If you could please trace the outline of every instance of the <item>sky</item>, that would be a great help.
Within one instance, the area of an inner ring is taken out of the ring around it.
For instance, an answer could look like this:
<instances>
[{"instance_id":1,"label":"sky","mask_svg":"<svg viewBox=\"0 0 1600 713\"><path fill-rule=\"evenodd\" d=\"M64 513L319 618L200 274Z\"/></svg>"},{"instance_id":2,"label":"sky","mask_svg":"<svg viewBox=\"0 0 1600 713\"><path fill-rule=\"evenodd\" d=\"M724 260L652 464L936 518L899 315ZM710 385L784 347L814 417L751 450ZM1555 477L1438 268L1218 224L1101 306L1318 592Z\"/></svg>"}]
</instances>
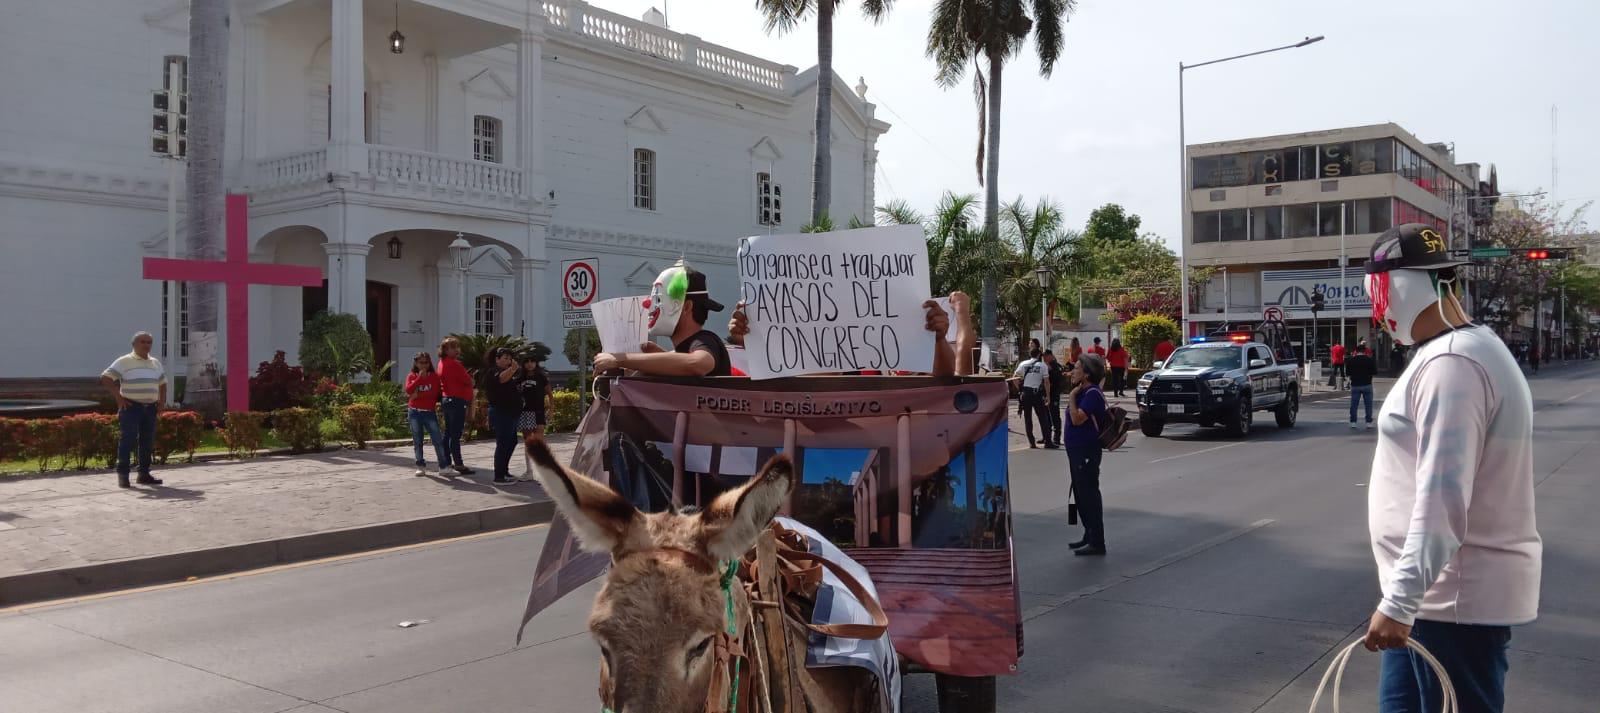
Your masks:
<instances>
[{"instance_id":1,"label":"sky","mask_svg":"<svg viewBox=\"0 0 1600 713\"><path fill-rule=\"evenodd\" d=\"M1049 197L1062 207L1069 225L1080 228L1094 207L1115 201L1143 218L1142 227L1175 244L1180 217L1177 67L1294 43L1307 36L1326 35L1320 44L1186 71L1186 130L1189 144L1389 122L1397 123L1426 142L1453 142L1458 161L1497 165L1501 192L1550 190L1555 160L1554 198L1571 207L1600 198L1600 101L1592 73L1600 66L1600 45L1591 38L1600 26L1600 3L1589 0L1524 0L1517 2L1414 0L1082 0L1064 30L1065 48L1051 78L1041 78L1032 45L1002 75L1001 199ZM924 48L932 0L895 0L888 20L875 26L860 15L858 1L846 0L835 21L834 68L852 86L863 76L879 117L894 125L879 142L878 203L897 197L925 211L946 191L981 193L974 165L978 131L970 79L947 91L938 86ZM802 69L815 65L815 23L808 21L786 36L767 36L754 0L592 0L592 5L634 17L665 3L671 29ZM1556 140L1552 151L1552 106L1556 106Z\"/></svg>"}]
</instances>

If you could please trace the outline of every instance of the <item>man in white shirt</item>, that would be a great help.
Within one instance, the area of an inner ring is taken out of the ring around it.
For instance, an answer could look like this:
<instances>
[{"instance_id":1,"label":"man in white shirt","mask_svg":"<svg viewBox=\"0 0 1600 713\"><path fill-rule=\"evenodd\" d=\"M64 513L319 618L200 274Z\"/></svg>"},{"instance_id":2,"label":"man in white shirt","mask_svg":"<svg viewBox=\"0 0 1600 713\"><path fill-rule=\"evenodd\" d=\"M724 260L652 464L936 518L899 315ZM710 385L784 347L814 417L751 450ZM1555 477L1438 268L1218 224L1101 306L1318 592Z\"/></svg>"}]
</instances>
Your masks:
<instances>
[{"instance_id":1,"label":"man in white shirt","mask_svg":"<svg viewBox=\"0 0 1600 713\"><path fill-rule=\"evenodd\" d=\"M1369 490L1369 527L1382 593L1364 641L1369 650L1384 650L1379 702L1383 713L1420 713L1441 708L1441 686L1423 660L1405 647L1408 636L1423 644L1446 668L1463 713L1501 713L1511 626L1529 623L1537 617L1543 544L1536 528L1532 463L1532 401L1528 386L1506 345L1487 329L1471 323L1453 291L1454 269L1466 261L1450 259L1444 240L1434 228L1410 223L1387 231L1374 243L1366 281L1376 320L1399 342L1414 345L1410 362L1383 403Z\"/></svg>"},{"instance_id":2,"label":"man in white shirt","mask_svg":"<svg viewBox=\"0 0 1600 713\"><path fill-rule=\"evenodd\" d=\"M1023 415L1027 437L1031 448L1037 448L1033 426L1034 416L1038 417L1043 439L1047 448L1056 447L1052 440L1052 418L1049 413L1048 382L1048 365L1042 361L1040 351L1036 349L1030 353L1030 358L1018 364L1015 370L1013 379L1019 379L1019 409Z\"/></svg>"},{"instance_id":3,"label":"man in white shirt","mask_svg":"<svg viewBox=\"0 0 1600 713\"><path fill-rule=\"evenodd\" d=\"M117 462L118 482L120 488L130 488L131 455L137 450L138 484L159 486L163 481L151 475L151 461L158 411L166 399L165 371L161 361L150 354L154 339L149 333L141 331L132 336L132 352L117 358L100 376L101 385L118 403L120 433Z\"/></svg>"}]
</instances>

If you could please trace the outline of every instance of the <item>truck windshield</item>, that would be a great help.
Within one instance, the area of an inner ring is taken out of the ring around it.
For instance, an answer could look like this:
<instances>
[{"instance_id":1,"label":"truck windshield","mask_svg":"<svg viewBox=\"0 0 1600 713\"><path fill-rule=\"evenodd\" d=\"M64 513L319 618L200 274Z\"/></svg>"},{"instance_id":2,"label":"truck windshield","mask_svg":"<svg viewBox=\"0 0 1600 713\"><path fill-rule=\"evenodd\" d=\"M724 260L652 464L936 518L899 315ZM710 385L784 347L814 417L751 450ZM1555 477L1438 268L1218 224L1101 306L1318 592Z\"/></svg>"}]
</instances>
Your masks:
<instances>
[{"instance_id":1,"label":"truck windshield","mask_svg":"<svg viewBox=\"0 0 1600 713\"><path fill-rule=\"evenodd\" d=\"M1242 349L1234 347L1216 348L1193 347L1177 350L1164 365L1164 368L1179 367L1218 368L1231 370L1242 368Z\"/></svg>"}]
</instances>

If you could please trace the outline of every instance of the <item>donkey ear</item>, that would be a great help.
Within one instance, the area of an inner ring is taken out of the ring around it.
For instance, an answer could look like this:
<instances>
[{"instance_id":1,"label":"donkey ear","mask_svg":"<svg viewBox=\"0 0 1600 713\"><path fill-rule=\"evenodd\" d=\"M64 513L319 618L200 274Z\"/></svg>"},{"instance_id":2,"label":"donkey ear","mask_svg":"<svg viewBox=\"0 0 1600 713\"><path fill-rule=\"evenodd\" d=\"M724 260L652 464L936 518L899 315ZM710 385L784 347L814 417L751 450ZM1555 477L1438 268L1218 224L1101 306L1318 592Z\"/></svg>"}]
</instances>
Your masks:
<instances>
[{"instance_id":1,"label":"donkey ear","mask_svg":"<svg viewBox=\"0 0 1600 713\"><path fill-rule=\"evenodd\" d=\"M557 508L573 527L584 549L596 552L611 552L624 541L630 528L639 519L640 513L631 503L605 485L572 471L561 465L542 438L532 435L526 442L526 457L532 471L545 491L554 501Z\"/></svg>"},{"instance_id":2,"label":"donkey ear","mask_svg":"<svg viewBox=\"0 0 1600 713\"><path fill-rule=\"evenodd\" d=\"M787 500L795 485L794 470L790 455L779 454L768 461L757 476L741 488L727 492L718 497L702 514L703 537L707 554L717 562L741 556L753 546L759 533L769 524Z\"/></svg>"}]
</instances>

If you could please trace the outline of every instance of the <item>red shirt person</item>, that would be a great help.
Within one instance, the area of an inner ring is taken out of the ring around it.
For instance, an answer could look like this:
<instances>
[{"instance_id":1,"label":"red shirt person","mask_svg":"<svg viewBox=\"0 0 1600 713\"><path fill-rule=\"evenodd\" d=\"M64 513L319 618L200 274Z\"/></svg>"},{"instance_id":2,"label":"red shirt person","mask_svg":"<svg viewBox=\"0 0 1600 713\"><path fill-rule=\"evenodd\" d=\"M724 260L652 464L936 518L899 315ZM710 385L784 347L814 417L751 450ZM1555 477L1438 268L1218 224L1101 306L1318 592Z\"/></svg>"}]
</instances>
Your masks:
<instances>
[{"instance_id":1,"label":"red shirt person","mask_svg":"<svg viewBox=\"0 0 1600 713\"><path fill-rule=\"evenodd\" d=\"M1170 339L1164 339L1156 345L1154 349L1154 360L1163 362L1167 360L1175 350L1175 346Z\"/></svg>"},{"instance_id":2,"label":"red shirt person","mask_svg":"<svg viewBox=\"0 0 1600 713\"><path fill-rule=\"evenodd\" d=\"M463 464L461 453L461 441L473 397L473 379L459 359L461 349L458 341L452 336L442 341L438 349L439 363L438 370L442 393L441 408L444 418L444 453L447 462L458 474L469 475L475 472Z\"/></svg>"},{"instance_id":3,"label":"red shirt person","mask_svg":"<svg viewBox=\"0 0 1600 713\"><path fill-rule=\"evenodd\" d=\"M408 397L407 417L412 437L414 456L416 467L415 475L423 476L428 474L422 448L422 440L425 432L431 440L438 465L438 474L444 476L450 464L436 410L442 390L440 375L433 368L430 354L420 351L414 358L412 371L408 374L404 387Z\"/></svg>"}]
</instances>

